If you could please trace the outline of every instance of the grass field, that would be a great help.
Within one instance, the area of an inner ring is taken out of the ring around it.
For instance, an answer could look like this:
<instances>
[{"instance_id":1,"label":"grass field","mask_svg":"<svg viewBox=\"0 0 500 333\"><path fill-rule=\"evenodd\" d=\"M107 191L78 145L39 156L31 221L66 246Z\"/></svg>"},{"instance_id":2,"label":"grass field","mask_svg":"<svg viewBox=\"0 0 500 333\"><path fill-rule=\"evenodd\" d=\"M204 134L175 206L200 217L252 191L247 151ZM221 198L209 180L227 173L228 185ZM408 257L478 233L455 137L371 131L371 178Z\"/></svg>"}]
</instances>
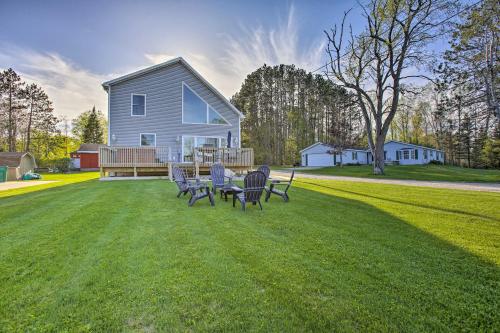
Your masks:
<instances>
[{"instance_id":1,"label":"grass field","mask_svg":"<svg viewBox=\"0 0 500 333\"><path fill-rule=\"evenodd\" d=\"M0 331L339 331L500 331L500 194L360 183L298 179L291 191L289 204L273 197L261 211L251 206L244 212L217 198L215 208L201 200L188 209L186 198L176 199L175 184L160 180L97 182L90 173L65 177L63 186L5 194L0 203Z\"/></svg>"},{"instance_id":2,"label":"grass field","mask_svg":"<svg viewBox=\"0 0 500 333\"><path fill-rule=\"evenodd\" d=\"M308 170L300 170L301 172L322 175L342 176L372 178L399 179L416 180L439 181L472 182L500 182L500 170L474 169L464 168L451 166L429 165L385 166L385 175L378 176L373 174L373 169L371 165L361 165L359 166L327 167L318 169Z\"/></svg>"}]
</instances>

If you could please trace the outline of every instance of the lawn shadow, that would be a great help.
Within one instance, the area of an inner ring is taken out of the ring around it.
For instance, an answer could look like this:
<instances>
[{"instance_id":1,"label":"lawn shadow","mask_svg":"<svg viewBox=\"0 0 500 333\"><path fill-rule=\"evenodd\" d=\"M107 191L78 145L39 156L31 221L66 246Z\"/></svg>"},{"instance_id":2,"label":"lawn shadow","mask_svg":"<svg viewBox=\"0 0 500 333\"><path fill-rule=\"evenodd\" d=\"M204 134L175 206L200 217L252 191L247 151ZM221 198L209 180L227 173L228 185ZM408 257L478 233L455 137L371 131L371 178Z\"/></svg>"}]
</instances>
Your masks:
<instances>
[{"instance_id":1,"label":"lawn shadow","mask_svg":"<svg viewBox=\"0 0 500 333\"><path fill-rule=\"evenodd\" d=\"M339 187L335 187L322 184L315 182L310 182L302 180L296 180L296 182L315 186L323 188L360 196L394 203L411 206L414 206L427 209L431 209L440 211L448 213L458 214L485 219L497 222L500 222L500 219L492 217L487 215L469 212L457 209L452 209L435 206L431 205L423 204L418 204L414 202L408 202L387 197L383 197L349 190L343 189Z\"/></svg>"}]
</instances>

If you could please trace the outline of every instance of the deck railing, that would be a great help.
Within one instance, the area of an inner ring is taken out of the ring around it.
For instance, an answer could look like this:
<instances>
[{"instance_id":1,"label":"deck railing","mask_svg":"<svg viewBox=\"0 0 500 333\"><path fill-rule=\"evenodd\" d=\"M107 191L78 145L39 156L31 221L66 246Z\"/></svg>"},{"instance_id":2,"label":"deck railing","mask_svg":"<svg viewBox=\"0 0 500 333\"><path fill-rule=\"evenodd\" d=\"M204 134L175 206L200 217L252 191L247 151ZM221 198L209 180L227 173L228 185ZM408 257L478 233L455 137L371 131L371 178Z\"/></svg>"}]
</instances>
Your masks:
<instances>
[{"instance_id":1,"label":"deck railing","mask_svg":"<svg viewBox=\"0 0 500 333\"><path fill-rule=\"evenodd\" d=\"M251 168L254 164L254 153L252 148L222 148L200 147L194 149L195 162L198 166L203 167L209 166L215 163L222 163L224 166L229 168L234 167L247 167Z\"/></svg>"},{"instance_id":2,"label":"deck railing","mask_svg":"<svg viewBox=\"0 0 500 333\"><path fill-rule=\"evenodd\" d=\"M100 168L107 167L168 167L168 164L171 160L171 151L170 147L100 147L99 162Z\"/></svg>"}]
</instances>

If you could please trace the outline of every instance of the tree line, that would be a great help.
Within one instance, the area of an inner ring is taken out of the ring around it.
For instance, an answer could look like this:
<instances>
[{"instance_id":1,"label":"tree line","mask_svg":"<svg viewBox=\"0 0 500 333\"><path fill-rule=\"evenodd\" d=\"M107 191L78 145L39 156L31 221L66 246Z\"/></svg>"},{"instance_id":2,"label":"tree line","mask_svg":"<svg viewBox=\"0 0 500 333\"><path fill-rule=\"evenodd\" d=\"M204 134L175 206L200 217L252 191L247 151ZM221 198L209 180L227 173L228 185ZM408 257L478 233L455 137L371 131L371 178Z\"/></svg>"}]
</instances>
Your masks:
<instances>
[{"instance_id":1,"label":"tree line","mask_svg":"<svg viewBox=\"0 0 500 333\"><path fill-rule=\"evenodd\" d=\"M50 161L69 157L69 153L77 149L80 143L104 143L106 134L106 120L102 112L94 108L81 114L70 122L64 117L56 117L54 110L53 103L43 88L35 83L27 83L11 68L10 68L0 72L0 151L7 151L11 152L26 151L33 153L42 166L45 162L50 163Z\"/></svg>"},{"instance_id":2,"label":"tree line","mask_svg":"<svg viewBox=\"0 0 500 333\"><path fill-rule=\"evenodd\" d=\"M359 110L355 105L352 94L320 75L314 75L292 65L269 66L265 65L247 76L239 92L233 96L231 100L234 105L244 113L246 117L242 123L242 146L253 147L257 163L262 163L283 165L299 162L299 150L316 141L329 142L335 142L339 145L359 145L363 132L363 127Z\"/></svg>"}]
</instances>

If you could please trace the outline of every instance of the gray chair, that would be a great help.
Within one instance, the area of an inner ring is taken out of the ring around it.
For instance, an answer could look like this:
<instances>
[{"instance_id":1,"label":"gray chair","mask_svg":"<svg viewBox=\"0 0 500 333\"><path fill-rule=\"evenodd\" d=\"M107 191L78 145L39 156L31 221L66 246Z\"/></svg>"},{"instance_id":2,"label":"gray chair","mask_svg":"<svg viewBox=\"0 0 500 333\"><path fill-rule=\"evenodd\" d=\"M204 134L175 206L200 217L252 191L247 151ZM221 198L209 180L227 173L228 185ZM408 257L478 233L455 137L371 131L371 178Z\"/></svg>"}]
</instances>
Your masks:
<instances>
[{"instance_id":1,"label":"gray chair","mask_svg":"<svg viewBox=\"0 0 500 333\"><path fill-rule=\"evenodd\" d=\"M218 188L221 188L220 189L232 186L232 177L225 176L225 170L224 166L220 163L214 163L210 168L210 172L212 184L212 191L215 195L216 193ZM226 179L227 177L228 181L226 183ZM222 192L221 195L222 197Z\"/></svg>"},{"instance_id":2,"label":"gray chair","mask_svg":"<svg viewBox=\"0 0 500 333\"><path fill-rule=\"evenodd\" d=\"M245 211L247 203L251 203L254 205L259 204L261 211L262 207L260 200L263 191L266 183L266 176L263 172L259 171L255 171L246 175L244 179L244 187L241 193L233 195L233 206L234 208L237 199L241 204L243 212Z\"/></svg>"},{"instance_id":3,"label":"gray chair","mask_svg":"<svg viewBox=\"0 0 500 333\"><path fill-rule=\"evenodd\" d=\"M287 193L287 192L291 186L294 176L295 170L293 170L290 179L287 181L276 180L272 180L269 189L266 189L266 196L265 200L267 203L269 199L271 195L271 194L275 194L283 198L284 201L287 202L289 201L289 197ZM278 188L284 185L284 189L280 189Z\"/></svg>"},{"instance_id":4,"label":"gray chair","mask_svg":"<svg viewBox=\"0 0 500 333\"><path fill-rule=\"evenodd\" d=\"M177 195L178 199L181 195L181 194L185 195L190 192L191 197L189 200L188 205L191 206L197 201L203 198L208 197L212 206L215 205L214 201L213 196L207 184L203 183L198 179L194 183L188 180L183 170L176 166L172 168L173 177L175 182L178 187L179 191Z\"/></svg>"},{"instance_id":5,"label":"gray chair","mask_svg":"<svg viewBox=\"0 0 500 333\"><path fill-rule=\"evenodd\" d=\"M269 180L270 174L270 170L269 166L265 165L260 166L257 170L258 171L260 171L264 173L266 177L266 181Z\"/></svg>"}]
</instances>

